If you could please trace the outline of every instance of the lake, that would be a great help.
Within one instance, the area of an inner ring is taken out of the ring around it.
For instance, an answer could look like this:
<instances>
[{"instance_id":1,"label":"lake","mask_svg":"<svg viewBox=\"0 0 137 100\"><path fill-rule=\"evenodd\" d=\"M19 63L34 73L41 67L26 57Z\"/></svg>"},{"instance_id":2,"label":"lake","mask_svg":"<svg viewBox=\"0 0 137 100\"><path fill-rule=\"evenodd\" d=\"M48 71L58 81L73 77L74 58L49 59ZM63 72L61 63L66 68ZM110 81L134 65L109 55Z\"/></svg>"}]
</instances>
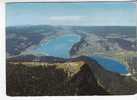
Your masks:
<instances>
[{"instance_id":1,"label":"lake","mask_svg":"<svg viewBox=\"0 0 137 100\"><path fill-rule=\"evenodd\" d=\"M105 69L109 71L110 71L123 74L127 74L128 72L128 70L126 66L122 64L118 61L112 58L105 57L101 56L91 56L92 59L96 60L98 64L99 64Z\"/></svg>"},{"instance_id":2,"label":"lake","mask_svg":"<svg viewBox=\"0 0 137 100\"><path fill-rule=\"evenodd\" d=\"M71 49L74 44L80 41L81 37L79 35L73 34L68 34L60 36L59 36L53 39L49 39L48 41L40 43L36 48L32 50L32 52L37 53L46 54L47 56L51 56L65 58L69 58L70 56L69 52L70 52ZM111 58L105 57L101 55L95 55L90 57L98 62L98 64L99 64L105 69L110 71L119 73L126 74L128 73L128 70L126 66Z\"/></svg>"},{"instance_id":3,"label":"lake","mask_svg":"<svg viewBox=\"0 0 137 100\"><path fill-rule=\"evenodd\" d=\"M79 35L73 34L68 34L64 35L57 37L53 39L51 39L46 42L44 42L38 45L33 51L34 52L46 53L48 56L60 57L65 58L69 58L70 56L69 52L70 52L71 49L74 44L80 41L81 37Z\"/></svg>"}]
</instances>

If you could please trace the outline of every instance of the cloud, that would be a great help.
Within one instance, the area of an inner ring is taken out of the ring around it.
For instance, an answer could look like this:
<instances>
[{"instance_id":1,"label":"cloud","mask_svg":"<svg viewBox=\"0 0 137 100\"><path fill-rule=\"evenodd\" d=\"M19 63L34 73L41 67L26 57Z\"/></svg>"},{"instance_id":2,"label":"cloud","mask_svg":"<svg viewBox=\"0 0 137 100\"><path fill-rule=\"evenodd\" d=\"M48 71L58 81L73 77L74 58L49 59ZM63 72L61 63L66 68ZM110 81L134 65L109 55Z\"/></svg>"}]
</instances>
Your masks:
<instances>
[{"instance_id":1,"label":"cloud","mask_svg":"<svg viewBox=\"0 0 137 100\"><path fill-rule=\"evenodd\" d=\"M50 19L48 20L57 21L67 21L65 20L70 21L78 21L83 19L85 17L83 16L52 16L48 18Z\"/></svg>"}]
</instances>

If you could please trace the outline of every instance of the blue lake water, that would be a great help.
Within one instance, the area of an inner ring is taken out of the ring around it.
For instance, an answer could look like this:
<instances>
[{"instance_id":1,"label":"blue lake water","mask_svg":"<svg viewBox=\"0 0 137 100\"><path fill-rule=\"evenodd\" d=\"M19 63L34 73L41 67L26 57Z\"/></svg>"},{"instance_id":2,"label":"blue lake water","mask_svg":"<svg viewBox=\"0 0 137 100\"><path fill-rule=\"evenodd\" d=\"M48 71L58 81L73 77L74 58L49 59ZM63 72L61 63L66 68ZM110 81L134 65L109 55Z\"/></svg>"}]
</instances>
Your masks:
<instances>
[{"instance_id":1,"label":"blue lake water","mask_svg":"<svg viewBox=\"0 0 137 100\"><path fill-rule=\"evenodd\" d=\"M42 52L47 54L49 56L60 57L65 58L69 58L69 54L70 50L74 44L80 41L81 37L79 35L73 34L66 34L68 35L64 35L54 38L55 39L51 39L46 42L44 42L38 45L33 51L34 52L39 52L43 53Z\"/></svg>"},{"instance_id":2,"label":"blue lake water","mask_svg":"<svg viewBox=\"0 0 137 100\"><path fill-rule=\"evenodd\" d=\"M69 58L70 56L69 54L71 49L74 44L80 41L81 37L79 35L73 34L66 34L68 35L63 35L55 38L53 39L48 40L47 42L43 42L36 47L36 48L31 51L35 53L40 53L45 54L49 56L59 57L64 58ZM105 69L110 71L124 74L128 73L128 71L127 67L115 60L107 57L105 57L101 55L94 55L96 56L92 56L90 57L98 62L98 64L99 64Z\"/></svg>"},{"instance_id":3,"label":"blue lake water","mask_svg":"<svg viewBox=\"0 0 137 100\"><path fill-rule=\"evenodd\" d=\"M114 59L101 56L91 56L92 59L96 60L98 64L99 64L105 69L109 71L110 71L123 74L127 74L128 72L128 70L126 66L115 60Z\"/></svg>"}]
</instances>

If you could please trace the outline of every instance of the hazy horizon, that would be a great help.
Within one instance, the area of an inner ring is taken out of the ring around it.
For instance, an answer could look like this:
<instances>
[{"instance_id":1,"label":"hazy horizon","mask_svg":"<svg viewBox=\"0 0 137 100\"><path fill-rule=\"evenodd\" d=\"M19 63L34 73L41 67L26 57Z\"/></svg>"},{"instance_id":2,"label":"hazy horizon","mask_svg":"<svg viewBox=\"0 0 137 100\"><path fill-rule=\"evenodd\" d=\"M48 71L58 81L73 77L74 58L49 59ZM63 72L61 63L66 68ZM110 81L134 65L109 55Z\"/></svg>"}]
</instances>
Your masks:
<instances>
[{"instance_id":1,"label":"hazy horizon","mask_svg":"<svg viewBox=\"0 0 137 100\"><path fill-rule=\"evenodd\" d=\"M35 25L43 25L62 26L136 26L136 18L137 16L135 12L136 12L136 5L135 3L127 2L114 2L110 3L110 2L93 3L93 2L88 3L84 2L86 3L7 3L6 6L6 26L16 26Z\"/></svg>"},{"instance_id":2,"label":"hazy horizon","mask_svg":"<svg viewBox=\"0 0 137 100\"><path fill-rule=\"evenodd\" d=\"M68 27L66 26L70 27L74 27L72 26L77 27L137 27L137 26L133 25L135 26L131 26L127 25L128 26L124 25L120 25L122 26L118 25L117 26L115 25L107 26L103 26L99 25L101 26L97 25L57 25L43 24L35 24L37 25L31 24L27 24L23 25L15 25L5 26L8 27L19 27L32 26L54 26L57 27L64 26Z\"/></svg>"}]
</instances>

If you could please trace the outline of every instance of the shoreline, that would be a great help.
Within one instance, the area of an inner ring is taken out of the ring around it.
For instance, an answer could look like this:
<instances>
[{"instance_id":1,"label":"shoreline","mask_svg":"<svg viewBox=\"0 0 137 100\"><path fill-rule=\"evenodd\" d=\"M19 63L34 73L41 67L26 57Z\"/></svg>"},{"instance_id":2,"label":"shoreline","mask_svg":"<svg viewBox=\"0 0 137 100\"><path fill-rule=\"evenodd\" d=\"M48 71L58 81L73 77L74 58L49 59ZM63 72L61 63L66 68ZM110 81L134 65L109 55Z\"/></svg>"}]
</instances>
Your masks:
<instances>
[{"instance_id":1,"label":"shoreline","mask_svg":"<svg viewBox=\"0 0 137 100\"><path fill-rule=\"evenodd\" d=\"M69 52L70 56L70 57L74 55L75 55L76 51L78 51L83 43L86 43L85 39L86 37L86 35L82 34L80 34L81 38L79 42L75 43L71 48Z\"/></svg>"}]
</instances>

